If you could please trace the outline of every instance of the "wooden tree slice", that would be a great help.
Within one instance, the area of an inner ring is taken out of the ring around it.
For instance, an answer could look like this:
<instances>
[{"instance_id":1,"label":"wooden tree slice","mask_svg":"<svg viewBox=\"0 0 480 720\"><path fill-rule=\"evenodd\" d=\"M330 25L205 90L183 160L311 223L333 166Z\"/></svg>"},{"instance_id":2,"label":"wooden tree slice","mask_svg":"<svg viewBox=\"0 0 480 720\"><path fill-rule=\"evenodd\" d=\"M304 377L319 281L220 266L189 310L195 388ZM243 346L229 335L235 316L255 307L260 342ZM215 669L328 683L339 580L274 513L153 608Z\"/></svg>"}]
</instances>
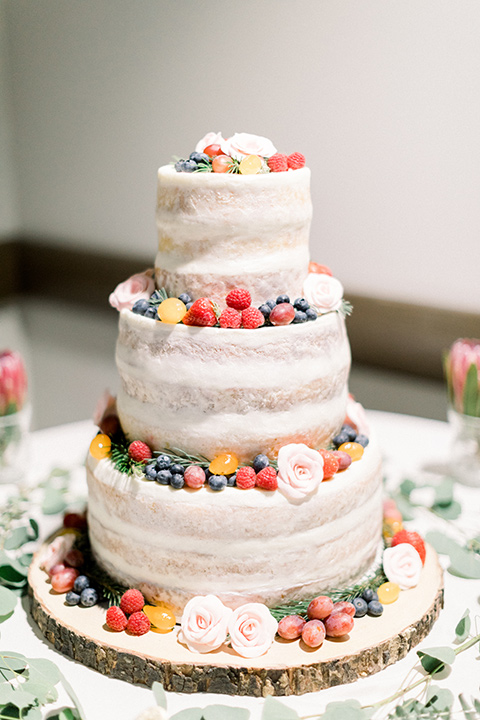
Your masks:
<instances>
[{"instance_id":1,"label":"wooden tree slice","mask_svg":"<svg viewBox=\"0 0 480 720\"><path fill-rule=\"evenodd\" d=\"M105 609L99 606L88 608L66 606L64 596L54 593L44 571L40 570L38 556L33 561L29 574L32 615L44 636L62 653L104 674L133 683L151 686L154 681L161 682L167 691L190 693L201 692L257 696L303 694L350 682L377 672L401 659L429 633L443 606L443 576L435 551L429 546L419 585L411 590L401 592L397 602L385 606L383 615L379 618L366 617L356 620L352 633L344 638L326 640L320 648L310 650L300 641L284 641L277 638L268 652L260 658L246 660L226 646L205 655L192 653L177 641L177 630L164 634L152 631L140 637L110 631L105 624Z\"/></svg>"}]
</instances>

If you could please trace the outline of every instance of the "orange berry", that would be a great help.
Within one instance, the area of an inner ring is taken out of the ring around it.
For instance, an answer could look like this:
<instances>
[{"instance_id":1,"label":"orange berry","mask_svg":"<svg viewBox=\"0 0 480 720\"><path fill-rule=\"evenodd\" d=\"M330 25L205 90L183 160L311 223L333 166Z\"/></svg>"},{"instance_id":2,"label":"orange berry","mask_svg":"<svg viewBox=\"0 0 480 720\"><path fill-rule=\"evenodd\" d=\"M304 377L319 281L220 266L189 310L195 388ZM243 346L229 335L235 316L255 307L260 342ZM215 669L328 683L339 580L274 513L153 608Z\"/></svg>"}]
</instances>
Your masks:
<instances>
[{"instance_id":1,"label":"orange berry","mask_svg":"<svg viewBox=\"0 0 480 720\"><path fill-rule=\"evenodd\" d=\"M219 455L210 463L209 468L210 472L215 475L226 475L233 474L237 470L239 462L237 457L232 453L224 453Z\"/></svg>"},{"instance_id":2,"label":"orange berry","mask_svg":"<svg viewBox=\"0 0 480 720\"><path fill-rule=\"evenodd\" d=\"M172 610L166 605L155 606L145 605L143 611L157 631L164 633L170 632L176 626L176 617Z\"/></svg>"},{"instance_id":3,"label":"orange berry","mask_svg":"<svg viewBox=\"0 0 480 720\"><path fill-rule=\"evenodd\" d=\"M172 298L165 299L159 306L157 312L159 318L163 323L172 324L177 324L183 319L187 311L185 304L177 298Z\"/></svg>"},{"instance_id":4,"label":"orange berry","mask_svg":"<svg viewBox=\"0 0 480 720\"><path fill-rule=\"evenodd\" d=\"M249 155L242 159L239 165L239 172L242 174L257 174L261 170L263 163L262 158L257 155Z\"/></svg>"},{"instance_id":5,"label":"orange berry","mask_svg":"<svg viewBox=\"0 0 480 720\"><path fill-rule=\"evenodd\" d=\"M360 460L363 455L364 451L364 447L360 444L355 442L346 442L339 446L338 451L342 452L346 452L352 459L352 461L356 461Z\"/></svg>"},{"instance_id":6,"label":"orange berry","mask_svg":"<svg viewBox=\"0 0 480 720\"><path fill-rule=\"evenodd\" d=\"M385 604L389 604L395 602L398 598L400 592L400 588L398 584L393 582L386 582L381 585L377 588L378 599L380 603Z\"/></svg>"},{"instance_id":7,"label":"orange berry","mask_svg":"<svg viewBox=\"0 0 480 720\"><path fill-rule=\"evenodd\" d=\"M90 453L95 459L100 460L105 458L109 456L111 451L111 441L108 435L100 433L95 436L91 442L90 447Z\"/></svg>"}]
</instances>

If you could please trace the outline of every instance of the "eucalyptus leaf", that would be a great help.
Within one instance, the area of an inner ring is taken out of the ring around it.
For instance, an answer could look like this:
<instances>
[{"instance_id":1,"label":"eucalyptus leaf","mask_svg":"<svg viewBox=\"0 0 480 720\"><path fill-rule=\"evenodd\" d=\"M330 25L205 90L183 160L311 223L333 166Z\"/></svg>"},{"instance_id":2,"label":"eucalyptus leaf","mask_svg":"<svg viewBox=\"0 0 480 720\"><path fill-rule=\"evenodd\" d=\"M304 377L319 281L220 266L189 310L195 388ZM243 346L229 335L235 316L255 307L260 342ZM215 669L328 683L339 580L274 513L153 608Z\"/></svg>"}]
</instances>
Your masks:
<instances>
[{"instance_id":1,"label":"eucalyptus leaf","mask_svg":"<svg viewBox=\"0 0 480 720\"><path fill-rule=\"evenodd\" d=\"M473 698L472 698L474 706L476 710L476 711L480 713L480 700Z\"/></svg>"},{"instance_id":2,"label":"eucalyptus leaf","mask_svg":"<svg viewBox=\"0 0 480 720\"><path fill-rule=\"evenodd\" d=\"M8 615L14 611L17 604L17 596L8 589L4 587L0 586L0 615L4 616Z\"/></svg>"},{"instance_id":3,"label":"eucalyptus leaf","mask_svg":"<svg viewBox=\"0 0 480 720\"><path fill-rule=\"evenodd\" d=\"M152 690L154 695L155 700L158 706L162 707L163 709L167 709L167 698L163 686L160 682L154 682L152 686Z\"/></svg>"},{"instance_id":4,"label":"eucalyptus leaf","mask_svg":"<svg viewBox=\"0 0 480 720\"><path fill-rule=\"evenodd\" d=\"M460 547L461 547L456 541L443 533L438 531L427 531L425 538L426 542L433 546L437 553L442 554L450 555L450 553Z\"/></svg>"},{"instance_id":5,"label":"eucalyptus leaf","mask_svg":"<svg viewBox=\"0 0 480 720\"><path fill-rule=\"evenodd\" d=\"M7 535L4 542L4 546L5 550L14 550L20 548L24 544L29 541L29 534L27 526L21 526L11 530Z\"/></svg>"},{"instance_id":6,"label":"eucalyptus leaf","mask_svg":"<svg viewBox=\"0 0 480 720\"><path fill-rule=\"evenodd\" d=\"M470 611L467 609L458 623L455 629L456 641L458 642L462 642L467 639L469 635L471 624Z\"/></svg>"},{"instance_id":7,"label":"eucalyptus leaf","mask_svg":"<svg viewBox=\"0 0 480 720\"><path fill-rule=\"evenodd\" d=\"M447 646L443 647L439 647L416 651L421 663L428 674L433 674L440 671L447 665L452 665L455 660L456 655L453 649Z\"/></svg>"},{"instance_id":8,"label":"eucalyptus leaf","mask_svg":"<svg viewBox=\"0 0 480 720\"><path fill-rule=\"evenodd\" d=\"M26 569L24 569L24 572L19 572L17 568L12 565L14 564L6 564L0 566L0 584L9 586L7 587L16 588L23 587L26 583Z\"/></svg>"},{"instance_id":9,"label":"eucalyptus leaf","mask_svg":"<svg viewBox=\"0 0 480 720\"><path fill-rule=\"evenodd\" d=\"M23 711L22 716L22 720L42 720L42 712L41 708L36 706L31 706L27 711Z\"/></svg>"},{"instance_id":10,"label":"eucalyptus leaf","mask_svg":"<svg viewBox=\"0 0 480 720\"><path fill-rule=\"evenodd\" d=\"M399 491L404 497L409 498L412 491L417 488L416 483L409 478L403 480L399 487Z\"/></svg>"},{"instance_id":11,"label":"eucalyptus leaf","mask_svg":"<svg viewBox=\"0 0 480 720\"><path fill-rule=\"evenodd\" d=\"M28 678L21 686L23 691L30 693L41 705L55 701L58 697L58 693L55 688L51 684L35 680L35 678Z\"/></svg>"},{"instance_id":12,"label":"eucalyptus leaf","mask_svg":"<svg viewBox=\"0 0 480 720\"><path fill-rule=\"evenodd\" d=\"M322 716L322 720L366 720L370 715L363 709L358 701L354 700L348 700L346 701L332 702L327 705L324 713Z\"/></svg>"},{"instance_id":13,"label":"eucalyptus leaf","mask_svg":"<svg viewBox=\"0 0 480 720\"><path fill-rule=\"evenodd\" d=\"M20 712L18 708L11 704L9 704L4 706L0 704L1 713L0 718L10 718L15 719L20 718Z\"/></svg>"},{"instance_id":14,"label":"eucalyptus leaf","mask_svg":"<svg viewBox=\"0 0 480 720\"><path fill-rule=\"evenodd\" d=\"M14 613L14 611L11 611L11 612L4 615L0 615L0 624L1 624L11 618ZM1 585L0 587L2 587Z\"/></svg>"},{"instance_id":15,"label":"eucalyptus leaf","mask_svg":"<svg viewBox=\"0 0 480 720\"><path fill-rule=\"evenodd\" d=\"M427 700L426 707L433 707L438 712L442 712L451 709L454 701L453 693L448 688L441 688L432 684L428 689L426 696Z\"/></svg>"},{"instance_id":16,"label":"eucalyptus leaf","mask_svg":"<svg viewBox=\"0 0 480 720\"><path fill-rule=\"evenodd\" d=\"M402 516L404 520L410 520L414 519L414 514L412 510L412 505L409 500L405 497L401 495L397 495L395 499L396 505Z\"/></svg>"},{"instance_id":17,"label":"eucalyptus leaf","mask_svg":"<svg viewBox=\"0 0 480 720\"><path fill-rule=\"evenodd\" d=\"M435 500L434 505L446 506L450 506L454 499L453 494L453 490L454 484L452 479L445 477L435 488Z\"/></svg>"},{"instance_id":18,"label":"eucalyptus leaf","mask_svg":"<svg viewBox=\"0 0 480 720\"><path fill-rule=\"evenodd\" d=\"M46 716L46 720L80 720L80 717L74 708L63 708L59 711L54 711L54 714L50 714Z\"/></svg>"},{"instance_id":19,"label":"eucalyptus leaf","mask_svg":"<svg viewBox=\"0 0 480 720\"><path fill-rule=\"evenodd\" d=\"M75 692L70 684L63 674L57 669L59 673L62 685L67 693L74 704L80 720L86 720L86 716Z\"/></svg>"},{"instance_id":20,"label":"eucalyptus leaf","mask_svg":"<svg viewBox=\"0 0 480 720\"><path fill-rule=\"evenodd\" d=\"M30 535L30 540L34 541L38 539L39 535L39 526L36 520L32 518L29 518L29 522L31 530Z\"/></svg>"},{"instance_id":21,"label":"eucalyptus leaf","mask_svg":"<svg viewBox=\"0 0 480 720\"><path fill-rule=\"evenodd\" d=\"M478 720L478 715L467 702L462 694L459 694L459 701L462 707L463 712L466 720Z\"/></svg>"},{"instance_id":22,"label":"eucalyptus leaf","mask_svg":"<svg viewBox=\"0 0 480 720\"><path fill-rule=\"evenodd\" d=\"M261 720L299 720L299 716L297 712L270 696L268 696L265 701L261 717Z\"/></svg>"},{"instance_id":23,"label":"eucalyptus leaf","mask_svg":"<svg viewBox=\"0 0 480 720\"><path fill-rule=\"evenodd\" d=\"M203 716L203 709L196 707L194 708L189 708L181 711L173 715L169 720L202 720Z\"/></svg>"},{"instance_id":24,"label":"eucalyptus leaf","mask_svg":"<svg viewBox=\"0 0 480 720\"><path fill-rule=\"evenodd\" d=\"M59 669L52 661L41 658L28 659L29 670L28 668L29 679L36 682L41 682L50 687L56 685L61 679L61 674Z\"/></svg>"},{"instance_id":25,"label":"eucalyptus leaf","mask_svg":"<svg viewBox=\"0 0 480 720\"><path fill-rule=\"evenodd\" d=\"M65 510L67 506L65 499L64 490L51 487L46 487L41 509L43 514L48 515L57 514Z\"/></svg>"},{"instance_id":26,"label":"eucalyptus leaf","mask_svg":"<svg viewBox=\"0 0 480 720\"><path fill-rule=\"evenodd\" d=\"M456 519L461 515L462 509L460 504L455 500L446 506L435 504L432 507L433 512L440 517L447 520Z\"/></svg>"},{"instance_id":27,"label":"eucalyptus leaf","mask_svg":"<svg viewBox=\"0 0 480 720\"><path fill-rule=\"evenodd\" d=\"M459 547L450 553L450 565L448 569L451 574L465 578L472 579L480 579L480 556L476 553L463 547Z\"/></svg>"},{"instance_id":28,"label":"eucalyptus leaf","mask_svg":"<svg viewBox=\"0 0 480 720\"><path fill-rule=\"evenodd\" d=\"M33 554L31 553L23 553L22 555L17 558L19 564L27 568L29 567L33 558Z\"/></svg>"},{"instance_id":29,"label":"eucalyptus leaf","mask_svg":"<svg viewBox=\"0 0 480 720\"><path fill-rule=\"evenodd\" d=\"M203 713L204 720L247 720L250 716L249 710L245 709L222 705L211 705L204 708Z\"/></svg>"},{"instance_id":30,"label":"eucalyptus leaf","mask_svg":"<svg viewBox=\"0 0 480 720\"><path fill-rule=\"evenodd\" d=\"M33 704L34 699L30 693L22 690L22 689L14 689L10 683L0 685L0 703L11 704L20 709L26 708Z\"/></svg>"},{"instance_id":31,"label":"eucalyptus leaf","mask_svg":"<svg viewBox=\"0 0 480 720\"><path fill-rule=\"evenodd\" d=\"M5 651L0 653L0 668L6 668L20 672L24 670L28 666L28 662L27 658L23 655L19 653L12 651Z\"/></svg>"}]
</instances>

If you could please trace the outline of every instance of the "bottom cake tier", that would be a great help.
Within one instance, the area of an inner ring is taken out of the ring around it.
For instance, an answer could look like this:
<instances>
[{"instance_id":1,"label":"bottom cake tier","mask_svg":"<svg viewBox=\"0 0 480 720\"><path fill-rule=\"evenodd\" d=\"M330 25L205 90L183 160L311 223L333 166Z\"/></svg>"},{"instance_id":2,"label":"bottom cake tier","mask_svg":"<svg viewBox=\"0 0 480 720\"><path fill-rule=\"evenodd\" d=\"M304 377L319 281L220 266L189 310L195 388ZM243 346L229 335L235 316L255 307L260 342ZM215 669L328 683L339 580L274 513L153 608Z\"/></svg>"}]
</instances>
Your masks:
<instances>
[{"instance_id":1,"label":"bottom cake tier","mask_svg":"<svg viewBox=\"0 0 480 720\"><path fill-rule=\"evenodd\" d=\"M246 490L231 486L219 493L208 488L176 490L138 476L118 472L110 459L97 460L89 454L87 465L89 495L88 518L91 547L98 563L121 584L140 589L150 603L168 602L179 612L193 596L214 594L232 609L246 602L261 602L270 607L352 584L366 572L375 559L382 533L382 481L381 458L377 444L372 438L361 459L318 486L317 491L304 502L294 503L279 492L271 492L257 488Z\"/></svg>"}]
</instances>

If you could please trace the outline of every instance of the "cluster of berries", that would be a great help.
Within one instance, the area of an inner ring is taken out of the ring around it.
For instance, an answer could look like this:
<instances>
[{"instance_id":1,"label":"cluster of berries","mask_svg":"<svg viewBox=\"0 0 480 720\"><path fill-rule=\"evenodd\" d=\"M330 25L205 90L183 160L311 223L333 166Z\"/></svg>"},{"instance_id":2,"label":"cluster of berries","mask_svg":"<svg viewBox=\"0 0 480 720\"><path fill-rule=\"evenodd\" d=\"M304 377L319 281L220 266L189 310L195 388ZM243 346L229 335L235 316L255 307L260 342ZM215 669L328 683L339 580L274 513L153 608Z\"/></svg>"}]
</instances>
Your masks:
<instances>
[{"instance_id":1,"label":"cluster of berries","mask_svg":"<svg viewBox=\"0 0 480 720\"><path fill-rule=\"evenodd\" d=\"M316 320L318 316L317 310L307 302L306 298L297 298L292 303L288 295L284 294L277 297L276 300L268 300L259 307L259 309L265 320L265 324L277 326L280 325L297 324L306 322Z\"/></svg>"},{"instance_id":2,"label":"cluster of berries","mask_svg":"<svg viewBox=\"0 0 480 720\"><path fill-rule=\"evenodd\" d=\"M203 152L192 152L187 159L178 160L174 165L176 172L198 172L253 174L285 171L299 169L305 166L305 156L297 151L289 155L277 153L267 158L257 155L248 155L239 161L224 153L220 144L215 143L204 148Z\"/></svg>"},{"instance_id":3,"label":"cluster of berries","mask_svg":"<svg viewBox=\"0 0 480 720\"><path fill-rule=\"evenodd\" d=\"M139 636L145 634L150 630L151 624L149 619L143 611L145 604L145 600L142 593L136 589L128 589L122 596L120 602L120 606L112 606L108 608L106 615L106 624L109 629L118 632L125 630L132 635Z\"/></svg>"},{"instance_id":4,"label":"cluster of berries","mask_svg":"<svg viewBox=\"0 0 480 720\"><path fill-rule=\"evenodd\" d=\"M289 615L280 620L277 632L282 639L291 640L301 638L307 647L316 648L322 645L326 637L336 638L345 636L353 630L356 613L354 604L346 601L334 602L329 596L321 595L312 600L307 609L307 619L299 615Z\"/></svg>"},{"instance_id":5,"label":"cluster of berries","mask_svg":"<svg viewBox=\"0 0 480 720\"><path fill-rule=\"evenodd\" d=\"M222 310L209 298L201 298L195 301L188 309L182 321L186 325L211 327L218 324L222 328L236 329L240 328L255 329L264 324L264 316L259 310L251 305L251 296L248 290L241 288L234 288L227 295L225 299L227 307Z\"/></svg>"},{"instance_id":6,"label":"cluster of berries","mask_svg":"<svg viewBox=\"0 0 480 720\"><path fill-rule=\"evenodd\" d=\"M332 443L337 449L347 443L356 443L360 445L364 448L368 446L369 440L367 436L359 433L350 425L344 423L339 433L332 438Z\"/></svg>"}]
</instances>

